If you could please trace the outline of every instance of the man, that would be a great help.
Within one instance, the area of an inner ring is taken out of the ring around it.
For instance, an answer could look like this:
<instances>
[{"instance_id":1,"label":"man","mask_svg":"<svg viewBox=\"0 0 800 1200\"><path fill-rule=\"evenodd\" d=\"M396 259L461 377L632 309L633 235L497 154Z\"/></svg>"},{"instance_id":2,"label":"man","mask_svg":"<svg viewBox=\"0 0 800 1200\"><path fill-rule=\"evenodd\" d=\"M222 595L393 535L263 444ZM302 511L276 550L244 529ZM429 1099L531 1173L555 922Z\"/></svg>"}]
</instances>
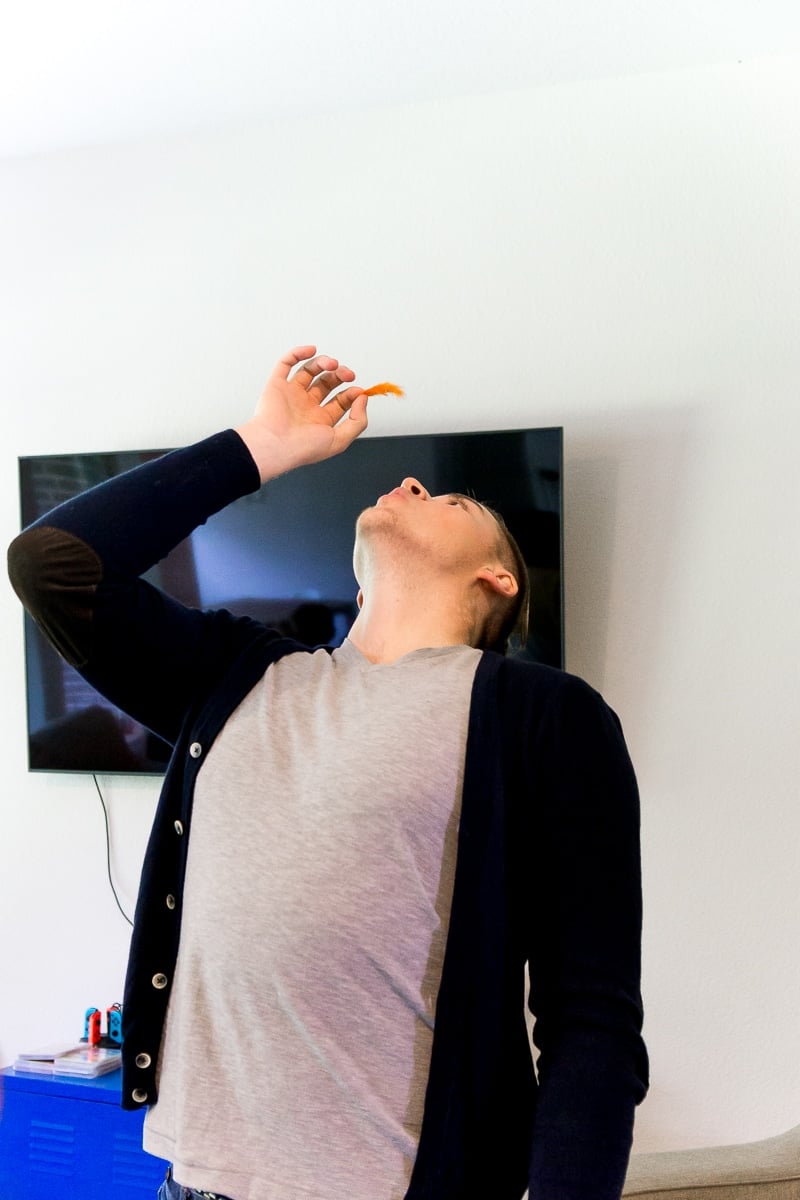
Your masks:
<instances>
[{"instance_id":1,"label":"man","mask_svg":"<svg viewBox=\"0 0 800 1200\"><path fill-rule=\"evenodd\" d=\"M638 979L641 908L636 784L616 717L593 690L573 676L499 655L522 602L522 572L512 541L489 509L458 495L434 496L410 476L358 518L354 561L360 608L347 641L335 652L308 649L248 619L184 609L137 577L213 512L285 471L343 452L367 426L367 398L350 369L304 345L286 354L274 370L251 421L112 480L60 507L23 533L10 548L11 580L60 651L115 703L175 745L144 864L125 993L123 1104L148 1108L144 1146L174 1164L161 1197L222 1196L237 1200L519 1200L527 1185L532 1200L612 1200L620 1195L630 1148L634 1109L648 1087ZM534 1069L524 1012L526 963L539 1059Z\"/></svg>"}]
</instances>

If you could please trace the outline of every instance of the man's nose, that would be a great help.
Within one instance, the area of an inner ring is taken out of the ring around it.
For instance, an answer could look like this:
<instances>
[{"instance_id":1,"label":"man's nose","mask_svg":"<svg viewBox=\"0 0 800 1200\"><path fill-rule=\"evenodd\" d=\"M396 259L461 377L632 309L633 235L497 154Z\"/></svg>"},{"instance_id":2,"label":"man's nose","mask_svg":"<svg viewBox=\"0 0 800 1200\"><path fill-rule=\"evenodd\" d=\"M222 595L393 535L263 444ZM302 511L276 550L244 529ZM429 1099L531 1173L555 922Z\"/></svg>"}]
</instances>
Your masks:
<instances>
[{"instance_id":1,"label":"man's nose","mask_svg":"<svg viewBox=\"0 0 800 1200\"><path fill-rule=\"evenodd\" d=\"M413 477L407 477L403 479L401 486L414 494L414 495L426 500L430 498L430 494L421 482Z\"/></svg>"}]
</instances>

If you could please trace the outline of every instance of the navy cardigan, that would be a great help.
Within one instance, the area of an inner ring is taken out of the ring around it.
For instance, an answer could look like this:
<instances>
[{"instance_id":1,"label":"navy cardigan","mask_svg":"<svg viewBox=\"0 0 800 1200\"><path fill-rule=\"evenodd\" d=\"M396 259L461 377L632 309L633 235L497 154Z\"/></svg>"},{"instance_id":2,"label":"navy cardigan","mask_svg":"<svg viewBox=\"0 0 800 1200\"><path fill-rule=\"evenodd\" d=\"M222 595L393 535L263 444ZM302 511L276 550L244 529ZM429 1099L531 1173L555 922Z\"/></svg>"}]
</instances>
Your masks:
<instances>
[{"instance_id":1,"label":"navy cardigan","mask_svg":"<svg viewBox=\"0 0 800 1200\"><path fill-rule=\"evenodd\" d=\"M641 1037L640 961L641 907L638 793L618 720L599 695L574 675L486 652L479 662L472 692L455 882L420 1142L406 1200L519 1200L528 1185L531 1200L618 1200L631 1146L634 1110L647 1091L647 1056ZM135 1109L156 1101L156 1065L180 936L181 896L191 827L194 780L208 750L232 710L278 657L307 650L251 619L185 608L138 577L209 516L260 485L256 466L238 435L231 430L130 471L60 506L19 536L8 551L11 577L19 596L63 655L109 699L174 745L144 860L124 997L123 1105ZM537 1061L534 1068L524 1009L524 968L528 964Z\"/></svg>"}]
</instances>

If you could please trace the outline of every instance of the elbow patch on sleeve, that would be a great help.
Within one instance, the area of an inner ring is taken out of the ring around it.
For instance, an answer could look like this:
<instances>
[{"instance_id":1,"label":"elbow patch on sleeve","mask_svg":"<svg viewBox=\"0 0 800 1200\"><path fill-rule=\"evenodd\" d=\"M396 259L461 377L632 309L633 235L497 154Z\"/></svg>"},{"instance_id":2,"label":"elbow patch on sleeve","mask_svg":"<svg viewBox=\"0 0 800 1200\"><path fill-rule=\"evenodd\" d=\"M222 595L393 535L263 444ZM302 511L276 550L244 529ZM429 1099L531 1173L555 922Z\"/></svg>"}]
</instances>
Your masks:
<instances>
[{"instance_id":1,"label":"elbow patch on sleeve","mask_svg":"<svg viewBox=\"0 0 800 1200\"><path fill-rule=\"evenodd\" d=\"M73 667L80 668L86 663L89 653L96 592L103 575L102 563L93 549L74 535L50 526L34 526L24 531L12 542L8 552L8 567L11 583L22 603L56 649Z\"/></svg>"}]
</instances>

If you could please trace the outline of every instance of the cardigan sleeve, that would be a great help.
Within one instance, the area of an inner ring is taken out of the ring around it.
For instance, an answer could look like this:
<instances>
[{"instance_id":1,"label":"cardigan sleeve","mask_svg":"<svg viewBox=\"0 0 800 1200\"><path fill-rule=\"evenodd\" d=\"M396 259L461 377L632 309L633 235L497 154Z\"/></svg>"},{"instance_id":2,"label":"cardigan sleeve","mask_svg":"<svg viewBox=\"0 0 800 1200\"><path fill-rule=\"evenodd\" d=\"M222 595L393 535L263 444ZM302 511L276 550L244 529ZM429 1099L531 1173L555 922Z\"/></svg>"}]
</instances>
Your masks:
<instances>
[{"instance_id":1,"label":"cardigan sleeve","mask_svg":"<svg viewBox=\"0 0 800 1200\"><path fill-rule=\"evenodd\" d=\"M60 654L109 700L170 742L174 741L187 708L215 679L236 651L237 632L244 624L225 613L204 613L179 603L139 577L218 510L261 485L255 464L239 436L230 430L186 448L172 452L107 481L58 506L21 533L8 548L9 578L23 603Z\"/></svg>"},{"instance_id":2,"label":"cardigan sleeve","mask_svg":"<svg viewBox=\"0 0 800 1200\"><path fill-rule=\"evenodd\" d=\"M534 1041L540 1052L537 1068L540 1086L534 1126L529 1179L530 1200L619 1200L631 1147L635 1106L643 1099L648 1087L648 1060L641 1034L643 1015L640 984L642 902L637 785L618 719L595 691L575 677L565 676L530 747L535 791L531 798L533 863L528 894L530 1006L535 1017Z\"/></svg>"}]
</instances>

